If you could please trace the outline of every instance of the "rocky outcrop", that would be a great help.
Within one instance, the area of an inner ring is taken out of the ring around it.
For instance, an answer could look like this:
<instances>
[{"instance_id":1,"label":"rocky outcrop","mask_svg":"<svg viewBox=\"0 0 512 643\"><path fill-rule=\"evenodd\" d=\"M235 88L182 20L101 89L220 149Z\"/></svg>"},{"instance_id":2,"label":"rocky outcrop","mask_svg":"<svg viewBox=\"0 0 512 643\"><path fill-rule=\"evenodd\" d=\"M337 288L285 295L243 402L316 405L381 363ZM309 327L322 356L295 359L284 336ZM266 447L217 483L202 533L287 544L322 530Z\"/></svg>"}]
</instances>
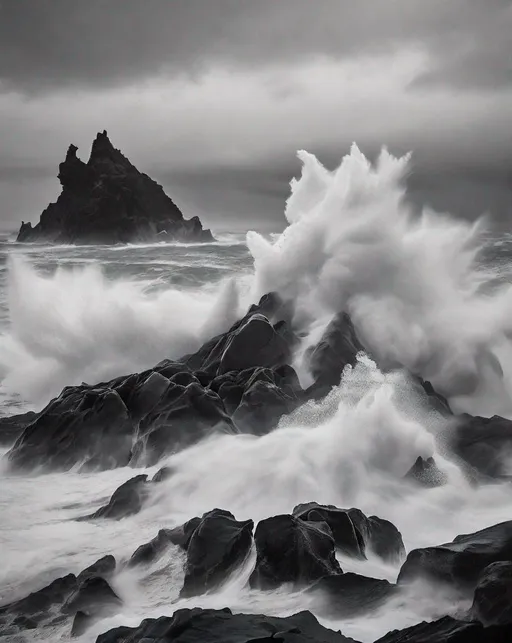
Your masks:
<instances>
[{"instance_id":1,"label":"rocky outcrop","mask_svg":"<svg viewBox=\"0 0 512 643\"><path fill-rule=\"evenodd\" d=\"M14 417L3 421L10 434L17 434L18 438L6 456L13 469L67 470L79 465L81 470L99 470L125 466L152 466L165 456L189 446L214 433L250 433L261 435L275 428L281 416L295 409L305 399L296 374L288 363L296 339L287 321L281 317L288 314L277 296L271 294L265 296L226 332L205 343L199 350L176 361L164 360L151 369L97 384L67 387L38 414Z\"/></svg>"},{"instance_id":2,"label":"rocky outcrop","mask_svg":"<svg viewBox=\"0 0 512 643\"><path fill-rule=\"evenodd\" d=\"M165 193L162 187L148 176L140 171L118 150L114 148L105 131L99 133L93 143L89 160L86 164L77 157L77 146L70 145L65 160L60 164L58 177L62 186L62 191L56 202L49 205L42 213L38 224L34 227L29 223L22 223L17 239L18 242L40 242L86 244L110 244L156 240L190 242L212 242L213 238L210 230L203 230L198 216L186 221L177 206Z\"/></svg>"},{"instance_id":3,"label":"rocky outcrop","mask_svg":"<svg viewBox=\"0 0 512 643\"><path fill-rule=\"evenodd\" d=\"M435 547L428 547L411 551L401 569L398 578L398 584L419 578L447 583L459 590L468 593L473 592L478 582L481 573L489 565L495 562L512 560L512 521L506 521L471 534L457 536L452 542Z\"/></svg>"},{"instance_id":4,"label":"rocky outcrop","mask_svg":"<svg viewBox=\"0 0 512 643\"><path fill-rule=\"evenodd\" d=\"M286 618L280 618L254 614L234 614L227 608L219 610L195 608L178 610L172 617L164 616L157 619L145 619L137 628L121 627L115 628L99 636L96 643L162 643L166 642L181 643L210 643L219 642L254 643L258 642L263 643L274 641L292 643L357 643L352 639L348 638L339 633L322 626L310 612L301 612Z\"/></svg>"},{"instance_id":5,"label":"rocky outcrop","mask_svg":"<svg viewBox=\"0 0 512 643\"><path fill-rule=\"evenodd\" d=\"M473 604L471 610L472 616L487 626L491 625L512 624L512 562L508 561L493 562L483 570L478 580L477 588L475 588Z\"/></svg>"},{"instance_id":6,"label":"rocky outcrop","mask_svg":"<svg viewBox=\"0 0 512 643\"><path fill-rule=\"evenodd\" d=\"M0 638L29 630L47 626L74 618L72 629L75 634L85 631L94 621L117 611L122 602L112 589L106 579L112 575L116 566L115 558L109 554L95 562L76 576L72 573L56 579L46 586L30 594L26 597L0 607Z\"/></svg>"},{"instance_id":7,"label":"rocky outcrop","mask_svg":"<svg viewBox=\"0 0 512 643\"><path fill-rule=\"evenodd\" d=\"M267 590L274 589L285 583L298 587L307 586L325 576L343 573L335 556L335 543L330 527L324 522L306 522L291 515L279 515L259 522L255 532L255 540L257 555L256 565L249 581L252 588Z\"/></svg>"},{"instance_id":8,"label":"rocky outcrop","mask_svg":"<svg viewBox=\"0 0 512 643\"><path fill-rule=\"evenodd\" d=\"M405 549L401 535L397 528L390 522L375 516L367 517L363 512L356 508L342 509L329 505L321 505L315 502L298 505L293 511L293 515L307 522L312 522L326 523L331 530L337 549L347 555L357 558L364 559L369 549L385 560L391 562L400 562L405 556Z\"/></svg>"},{"instance_id":9,"label":"rocky outcrop","mask_svg":"<svg viewBox=\"0 0 512 643\"><path fill-rule=\"evenodd\" d=\"M252 545L252 535L254 524L252 520L238 522L230 512L218 509L214 509L204 515L193 532L187 547L187 560L185 570L184 584L180 594L181 597L188 597L204 593L214 589L223 583L237 567L241 565L248 556Z\"/></svg>"}]
</instances>

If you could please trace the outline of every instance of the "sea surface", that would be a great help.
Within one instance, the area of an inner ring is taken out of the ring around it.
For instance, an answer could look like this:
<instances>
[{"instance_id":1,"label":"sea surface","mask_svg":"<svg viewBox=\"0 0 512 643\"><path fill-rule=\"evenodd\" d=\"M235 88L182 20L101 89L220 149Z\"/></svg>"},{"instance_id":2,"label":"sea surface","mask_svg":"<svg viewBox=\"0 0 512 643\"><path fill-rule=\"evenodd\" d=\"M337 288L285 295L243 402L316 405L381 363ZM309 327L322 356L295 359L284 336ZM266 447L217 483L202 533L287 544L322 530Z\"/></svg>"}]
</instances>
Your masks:
<instances>
[{"instance_id":1,"label":"sea surface","mask_svg":"<svg viewBox=\"0 0 512 643\"><path fill-rule=\"evenodd\" d=\"M100 621L78 641L95 641L97 635L117 625L138 625L143 618L172 614L179 607L201 606L280 615L311 609L324 624L366 643L392 630L468 609L467 602L426 585L414 586L391 605L360 618L328 619L310 595L285 588L271 592L250 591L246 584L254 557L217 593L186 600L178 598L183 578L183 554L173 547L161 560L146 568L126 569L122 565L139 545L153 538L159 529L178 525L217 506L232 511L238 519L259 519L291 511L296 504L312 501L359 509L392 521L400 529L407 549L449 542L455 537L511 518L510 485L471 486L456 465L436 448L435 434L451 428L415 398L402 367L427 375L463 411L512 416L510 376L507 371L512 325L511 269L512 234L491 235L448 216L429 215L421 224L412 222L394 198L400 178L396 160L381 162L378 187L368 177L373 171L354 153L330 176L306 159L303 175L287 205L288 228L282 236L218 233L216 243L199 245L61 246L15 244L7 236L0 241L0 412L5 415L42 407L66 385L97 381L150 367L164 358L183 355L231 325L258 296L273 289L294 302L303 346L313 343L334 313L346 307L377 358L396 367L382 371L367 357L347 372L326 400L300 409L266 437L221 436L168 458L181 474L164 482L149 504L137 515L118 521L75 522L102 505L119 485L143 470L125 469L81 475L76 472L18 475L0 463L0 605L17 599L69 572L78 572L105 554L114 553L120 570L111 583L125 603L120 614ZM402 478L418 456L434 456L449 482L436 489L412 489ZM395 581L399 568L371 556L366 562L339 556L342 569ZM68 641L69 630L57 624L47 629L26 632L27 640ZM303 382L309 377L299 350L295 364Z\"/></svg>"}]
</instances>

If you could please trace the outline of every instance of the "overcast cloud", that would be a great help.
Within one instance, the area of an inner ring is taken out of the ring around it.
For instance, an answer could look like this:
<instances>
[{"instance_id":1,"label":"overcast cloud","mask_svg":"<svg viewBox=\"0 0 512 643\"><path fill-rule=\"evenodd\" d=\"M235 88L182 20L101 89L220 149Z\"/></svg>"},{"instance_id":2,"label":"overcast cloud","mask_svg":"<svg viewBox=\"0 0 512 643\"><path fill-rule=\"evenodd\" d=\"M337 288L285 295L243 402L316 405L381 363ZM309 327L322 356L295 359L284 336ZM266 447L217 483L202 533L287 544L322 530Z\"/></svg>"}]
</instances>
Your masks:
<instances>
[{"instance_id":1,"label":"overcast cloud","mask_svg":"<svg viewBox=\"0 0 512 643\"><path fill-rule=\"evenodd\" d=\"M4 226L16 226L21 218L36 221L47 202L58 195L57 167L71 141L86 160L94 133L107 128L114 144L123 150L139 168L158 179L188 215L198 214L215 227L281 226L288 181L298 169L294 151L304 147L332 166L355 140L372 155L384 143L397 152L413 150L415 169L410 183L416 197L440 207L473 217L488 209L506 225L512 205L512 0L203 0L0 0L0 216Z\"/></svg>"}]
</instances>

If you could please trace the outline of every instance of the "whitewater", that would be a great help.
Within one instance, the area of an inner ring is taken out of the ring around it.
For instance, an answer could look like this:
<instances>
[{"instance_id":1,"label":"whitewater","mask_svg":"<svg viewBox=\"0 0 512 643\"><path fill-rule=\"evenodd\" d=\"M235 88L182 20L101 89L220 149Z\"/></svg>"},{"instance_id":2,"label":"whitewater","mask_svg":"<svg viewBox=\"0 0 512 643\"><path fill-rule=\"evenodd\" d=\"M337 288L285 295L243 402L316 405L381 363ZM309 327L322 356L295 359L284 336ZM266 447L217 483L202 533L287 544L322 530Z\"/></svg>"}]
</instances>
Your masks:
<instances>
[{"instance_id":1,"label":"whitewater","mask_svg":"<svg viewBox=\"0 0 512 643\"><path fill-rule=\"evenodd\" d=\"M301 151L302 177L294 181L284 210L288 225L281 235L220 233L217 243L97 247L22 245L4 239L0 244L0 366L2 415L40 409L65 386L96 382L148 368L165 358L179 358L230 327L260 295L276 290L293 308L293 328L301 339L293 363L304 387L312 381L305 356L336 312L348 311L368 351L323 401L305 403L265 437L217 435L174 455L150 469L123 468L95 473L12 474L0 460L0 604L13 601L69 572L76 573L110 552L121 563L162 528L175 526L216 507L232 511L238 520L256 520L291 511L296 504L310 501L356 508L392 521L402 533L406 550L441 543L510 518L509 484L472 485L439 445L453 423L424 403L409 373L428 379L457 412L512 418L512 293L510 277L512 237L493 238L484 219L472 223L426 209L419 214L407 205L404 179L412 164L409 156L395 158L384 149L373 165L354 145L335 170L329 171L312 155ZM117 625L138 625L143 618L172 614L177 608L199 606L284 616L309 608L325 625L366 643L389 631L448 614L459 615L470 606L459 597L419 584L372 614L333 621L310 594L282 588L271 593L247 589L246 584L255 556L217 593L179 600L185 556L174 547L149 567L125 568L120 564L111 584L124 603L120 614L99 621L77 641L95 641L97 635ZM73 519L99 508L118 486L138 473L154 473L165 463L175 470L139 514L117 521L78 522ZM444 486L428 489L410 487L402 478L418 456L434 458L448 480ZM343 570L395 581L400 567L374 557L361 561L338 555ZM26 632L28 640L67 640L69 634L58 622L50 628Z\"/></svg>"}]
</instances>

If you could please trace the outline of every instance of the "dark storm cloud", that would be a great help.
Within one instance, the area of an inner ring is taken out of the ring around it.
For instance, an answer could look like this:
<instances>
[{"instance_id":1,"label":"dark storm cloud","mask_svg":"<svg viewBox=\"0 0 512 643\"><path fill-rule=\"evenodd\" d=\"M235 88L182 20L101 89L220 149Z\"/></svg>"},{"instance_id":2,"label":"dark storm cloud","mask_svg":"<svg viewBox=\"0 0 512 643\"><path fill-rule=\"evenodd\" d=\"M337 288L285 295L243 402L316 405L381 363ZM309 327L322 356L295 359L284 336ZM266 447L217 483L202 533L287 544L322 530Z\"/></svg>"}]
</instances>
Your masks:
<instances>
[{"instance_id":1,"label":"dark storm cloud","mask_svg":"<svg viewBox=\"0 0 512 643\"><path fill-rule=\"evenodd\" d=\"M426 79L430 82L456 82L460 85L474 86L510 84L511 0L393 0L388 2L372 0L0 0L0 81L5 89L32 91L80 85L106 86L128 83L163 73L195 75L215 64L244 67L298 61L319 54L337 58L382 51L406 43L426 46L434 56L435 67Z\"/></svg>"}]
</instances>

